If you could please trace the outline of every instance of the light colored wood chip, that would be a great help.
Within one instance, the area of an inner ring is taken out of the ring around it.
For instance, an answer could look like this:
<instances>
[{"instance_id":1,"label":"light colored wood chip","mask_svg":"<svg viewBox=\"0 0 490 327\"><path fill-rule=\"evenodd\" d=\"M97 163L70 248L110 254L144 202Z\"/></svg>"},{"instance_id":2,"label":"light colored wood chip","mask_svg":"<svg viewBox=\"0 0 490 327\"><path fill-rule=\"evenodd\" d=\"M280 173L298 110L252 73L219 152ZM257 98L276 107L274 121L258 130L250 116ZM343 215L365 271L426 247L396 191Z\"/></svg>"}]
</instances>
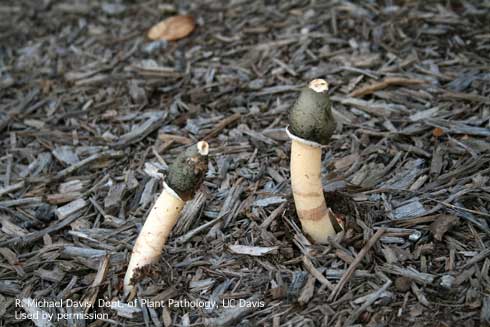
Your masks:
<instances>
[{"instance_id":1,"label":"light colored wood chip","mask_svg":"<svg viewBox=\"0 0 490 327\"><path fill-rule=\"evenodd\" d=\"M160 40L173 41L181 39L189 35L195 28L195 19L191 16L187 16L180 15L176 16L173 16L166 19L153 26L149 31L147 35L149 39L154 40Z\"/></svg>"}]
</instances>

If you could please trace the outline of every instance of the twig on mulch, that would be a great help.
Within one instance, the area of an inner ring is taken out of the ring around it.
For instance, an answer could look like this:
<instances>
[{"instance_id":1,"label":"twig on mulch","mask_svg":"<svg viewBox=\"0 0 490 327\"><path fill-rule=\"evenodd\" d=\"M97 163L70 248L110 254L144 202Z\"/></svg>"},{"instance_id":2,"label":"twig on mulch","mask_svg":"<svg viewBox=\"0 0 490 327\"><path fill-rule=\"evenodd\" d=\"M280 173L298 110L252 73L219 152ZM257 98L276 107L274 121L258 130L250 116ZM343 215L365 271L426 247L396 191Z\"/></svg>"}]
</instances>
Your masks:
<instances>
[{"instance_id":1,"label":"twig on mulch","mask_svg":"<svg viewBox=\"0 0 490 327\"><path fill-rule=\"evenodd\" d=\"M368 307L372 304L380 297L381 297L384 292L391 286L392 282L391 280L387 280L384 285L374 292L368 295L365 301L361 306L351 313L351 314L346 320L344 324L344 326L351 326Z\"/></svg>"},{"instance_id":2,"label":"twig on mulch","mask_svg":"<svg viewBox=\"0 0 490 327\"><path fill-rule=\"evenodd\" d=\"M205 140L209 140L217 135L225 128L229 125L240 119L241 117L240 113L236 113L224 119L214 126L211 131L210 131L201 139Z\"/></svg>"},{"instance_id":3,"label":"twig on mulch","mask_svg":"<svg viewBox=\"0 0 490 327\"><path fill-rule=\"evenodd\" d=\"M116 151L111 150L95 154L88 157L58 172L55 176L56 179L61 179L81 168L97 160L108 158L114 158L121 157L125 154L124 153L123 151Z\"/></svg>"},{"instance_id":4,"label":"twig on mulch","mask_svg":"<svg viewBox=\"0 0 490 327\"><path fill-rule=\"evenodd\" d=\"M385 231L385 229L379 229L370 239L357 255L352 263L343 275L340 280L335 286L335 288L330 295L328 301L334 301L342 289L349 280L359 264L374 244L378 241Z\"/></svg>"},{"instance_id":5,"label":"twig on mulch","mask_svg":"<svg viewBox=\"0 0 490 327\"><path fill-rule=\"evenodd\" d=\"M386 88L393 85L409 86L410 85L420 85L428 82L427 81L418 79L411 79L395 77L386 78L379 82L376 82L372 84L361 87L353 91L350 95L353 97L360 97L366 95L371 94L375 92Z\"/></svg>"},{"instance_id":6,"label":"twig on mulch","mask_svg":"<svg viewBox=\"0 0 490 327\"><path fill-rule=\"evenodd\" d=\"M80 215L72 215L59 221L51 226L38 231L32 232L30 234L23 236L15 237L11 239L4 241L0 243L0 247L12 245L18 246L17 245L23 246L31 243L42 238L46 235L61 229L69 225L81 217Z\"/></svg>"},{"instance_id":7,"label":"twig on mulch","mask_svg":"<svg viewBox=\"0 0 490 327\"><path fill-rule=\"evenodd\" d=\"M335 287L328 280L320 271L318 271L311 261L307 256L303 256L303 262L306 269L307 270L320 282L327 287L332 291L334 291Z\"/></svg>"}]
</instances>

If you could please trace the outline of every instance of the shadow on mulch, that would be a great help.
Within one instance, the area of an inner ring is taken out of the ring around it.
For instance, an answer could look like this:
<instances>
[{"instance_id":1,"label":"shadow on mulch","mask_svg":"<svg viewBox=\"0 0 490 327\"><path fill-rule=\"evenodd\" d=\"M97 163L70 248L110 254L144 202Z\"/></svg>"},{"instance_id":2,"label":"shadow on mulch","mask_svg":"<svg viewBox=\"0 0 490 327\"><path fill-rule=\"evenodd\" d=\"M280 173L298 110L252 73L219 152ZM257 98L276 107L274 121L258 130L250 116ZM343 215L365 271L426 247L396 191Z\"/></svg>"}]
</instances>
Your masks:
<instances>
[{"instance_id":1,"label":"shadow on mulch","mask_svg":"<svg viewBox=\"0 0 490 327\"><path fill-rule=\"evenodd\" d=\"M356 202L348 193L337 191L331 192L324 192L325 199L327 207L334 213L336 220L333 224L337 232L341 232L342 228L347 231L347 230L352 229L356 232L362 232L362 228L359 226L358 221L363 221L369 228L376 221L385 219L385 213L378 203L365 201L361 202ZM289 200L289 205L287 210L289 215L293 217L298 226L301 226L296 210L292 196Z\"/></svg>"}]
</instances>

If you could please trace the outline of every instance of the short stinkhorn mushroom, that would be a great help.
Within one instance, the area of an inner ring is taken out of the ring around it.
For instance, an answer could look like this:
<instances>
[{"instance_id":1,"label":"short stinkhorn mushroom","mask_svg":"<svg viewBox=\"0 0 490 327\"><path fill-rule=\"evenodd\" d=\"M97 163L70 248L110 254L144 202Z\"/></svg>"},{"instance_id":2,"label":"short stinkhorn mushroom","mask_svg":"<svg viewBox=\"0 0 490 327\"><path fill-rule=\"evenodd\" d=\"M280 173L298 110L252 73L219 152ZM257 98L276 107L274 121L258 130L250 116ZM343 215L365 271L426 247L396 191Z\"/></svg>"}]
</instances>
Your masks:
<instances>
[{"instance_id":1,"label":"short stinkhorn mushroom","mask_svg":"<svg viewBox=\"0 0 490 327\"><path fill-rule=\"evenodd\" d=\"M308 86L303 88L299 97L289 113L289 125L286 131L292 141L291 152L291 160L290 164L292 189L296 210L302 226L303 231L307 234L317 243L327 243L328 237L337 234L331 220L335 219L326 205L321 179L321 163L322 147L328 143L335 129L336 125L331 110L331 105L328 93L328 83L321 79L316 79L310 82Z\"/></svg>"},{"instance_id":2,"label":"short stinkhorn mushroom","mask_svg":"<svg viewBox=\"0 0 490 327\"><path fill-rule=\"evenodd\" d=\"M193 198L195 192L200 186L207 170L207 158L209 147L206 141L201 141L194 145L188 148L176 158L172 165L170 165L163 191L154 204L135 243L124 281L124 290L126 295L133 289L131 280L136 269L158 261L160 255L168 237L178 218L180 213L184 206L185 202Z\"/></svg>"}]
</instances>

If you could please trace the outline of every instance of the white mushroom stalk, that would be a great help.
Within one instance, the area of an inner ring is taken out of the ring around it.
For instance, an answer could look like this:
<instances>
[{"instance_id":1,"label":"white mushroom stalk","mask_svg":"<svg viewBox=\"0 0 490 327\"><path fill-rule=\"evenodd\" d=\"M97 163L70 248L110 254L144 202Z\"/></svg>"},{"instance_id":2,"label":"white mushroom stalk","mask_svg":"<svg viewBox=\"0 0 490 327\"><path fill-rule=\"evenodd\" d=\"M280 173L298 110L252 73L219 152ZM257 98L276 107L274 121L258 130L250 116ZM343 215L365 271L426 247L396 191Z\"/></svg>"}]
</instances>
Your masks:
<instances>
[{"instance_id":1,"label":"white mushroom stalk","mask_svg":"<svg viewBox=\"0 0 490 327\"><path fill-rule=\"evenodd\" d=\"M127 295L133 288L133 283L132 279L136 270L150 264L158 261L167 239L178 219L186 201L190 200L201 184L207 169L207 158L209 147L204 140L190 147L176 158L175 162L170 166L164 189L154 204L135 243L127 270L124 279L124 291Z\"/></svg>"},{"instance_id":2,"label":"white mushroom stalk","mask_svg":"<svg viewBox=\"0 0 490 327\"><path fill-rule=\"evenodd\" d=\"M335 129L335 122L332 115L330 100L328 94L328 83L320 78L310 82L308 87L303 88L299 97L290 111L289 118L289 126L286 131L292 141L291 152L291 160L290 164L292 189L296 210L302 226L303 231L318 243L328 243L328 237L337 234L333 224L334 218L332 212L326 205L321 178L321 163L322 147L328 143Z\"/></svg>"}]
</instances>

